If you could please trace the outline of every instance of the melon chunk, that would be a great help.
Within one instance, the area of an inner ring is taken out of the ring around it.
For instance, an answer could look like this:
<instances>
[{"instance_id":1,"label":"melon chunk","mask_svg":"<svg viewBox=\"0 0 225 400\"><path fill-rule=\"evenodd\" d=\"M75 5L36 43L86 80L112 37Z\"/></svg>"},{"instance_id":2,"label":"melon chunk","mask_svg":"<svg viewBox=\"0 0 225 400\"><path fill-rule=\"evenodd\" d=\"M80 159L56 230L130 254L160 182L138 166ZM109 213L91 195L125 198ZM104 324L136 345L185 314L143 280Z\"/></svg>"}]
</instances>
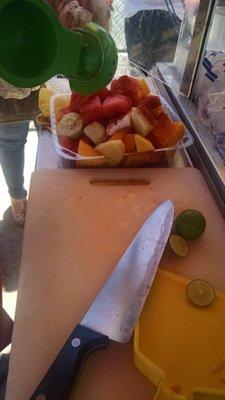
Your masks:
<instances>
[{"instance_id":1,"label":"melon chunk","mask_svg":"<svg viewBox=\"0 0 225 400\"><path fill-rule=\"evenodd\" d=\"M151 142L147 139L137 134L135 136L135 140L137 152L144 152L154 150L154 147Z\"/></svg>"},{"instance_id":2,"label":"melon chunk","mask_svg":"<svg viewBox=\"0 0 225 400\"><path fill-rule=\"evenodd\" d=\"M112 140L100 144L95 148L99 153L105 156L107 160L107 164L112 167L115 166L121 162L125 153L125 146L122 140Z\"/></svg>"},{"instance_id":3,"label":"melon chunk","mask_svg":"<svg viewBox=\"0 0 225 400\"><path fill-rule=\"evenodd\" d=\"M91 124L87 125L84 129L84 132L87 137L96 145L104 141L105 133L105 129L103 125L96 121Z\"/></svg>"},{"instance_id":4,"label":"melon chunk","mask_svg":"<svg viewBox=\"0 0 225 400\"><path fill-rule=\"evenodd\" d=\"M85 157L95 157L99 156L99 153L93 148L83 140L81 139L80 138L78 149L78 154Z\"/></svg>"},{"instance_id":5,"label":"melon chunk","mask_svg":"<svg viewBox=\"0 0 225 400\"><path fill-rule=\"evenodd\" d=\"M137 107L138 108L132 108L131 118L133 126L137 134L138 134L145 137L146 136L148 135L153 128L153 126L147 117L143 114L141 110Z\"/></svg>"}]
</instances>

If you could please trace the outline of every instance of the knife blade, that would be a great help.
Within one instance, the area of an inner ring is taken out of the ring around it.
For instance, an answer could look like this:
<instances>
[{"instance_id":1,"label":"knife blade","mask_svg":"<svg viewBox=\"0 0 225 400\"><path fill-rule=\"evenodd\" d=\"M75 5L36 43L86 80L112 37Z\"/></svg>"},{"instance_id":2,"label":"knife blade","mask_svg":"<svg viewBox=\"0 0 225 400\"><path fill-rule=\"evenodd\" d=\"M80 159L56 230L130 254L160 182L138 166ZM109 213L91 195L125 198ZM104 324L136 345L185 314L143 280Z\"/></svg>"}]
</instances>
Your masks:
<instances>
[{"instance_id":1,"label":"knife blade","mask_svg":"<svg viewBox=\"0 0 225 400\"><path fill-rule=\"evenodd\" d=\"M168 200L158 206L154 212L149 216L125 252L80 323L75 328L60 352L37 388L29 400L68 400L78 380L87 356L94 351L107 348L109 339L123 343L127 342L131 336L153 281L171 230L174 214L174 206L172 201Z\"/></svg>"}]
</instances>

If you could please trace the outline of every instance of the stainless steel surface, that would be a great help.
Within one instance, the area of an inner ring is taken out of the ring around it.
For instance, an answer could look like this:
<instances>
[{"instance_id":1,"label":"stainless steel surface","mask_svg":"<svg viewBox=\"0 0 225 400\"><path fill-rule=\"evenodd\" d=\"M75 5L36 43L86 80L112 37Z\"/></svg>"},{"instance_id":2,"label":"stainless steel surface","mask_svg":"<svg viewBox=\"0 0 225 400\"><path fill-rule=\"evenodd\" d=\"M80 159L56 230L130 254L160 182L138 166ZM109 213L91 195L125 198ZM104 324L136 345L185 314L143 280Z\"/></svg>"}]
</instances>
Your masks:
<instances>
[{"instance_id":1,"label":"stainless steel surface","mask_svg":"<svg viewBox=\"0 0 225 400\"><path fill-rule=\"evenodd\" d=\"M171 98L181 118L191 133L194 138L194 146L192 146L188 149L188 153L193 165L201 171L223 216L225 217L225 165L222 158L215 148L215 139L211 130L198 119L197 110L191 100L186 99L182 96L178 96L170 90L168 90Z\"/></svg>"},{"instance_id":2,"label":"stainless steel surface","mask_svg":"<svg viewBox=\"0 0 225 400\"><path fill-rule=\"evenodd\" d=\"M113 340L123 343L128 341L132 333L145 301L147 295L151 286L170 233L173 221L174 213L174 206L172 201L167 200L156 209L146 221L122 257L81 322L81 324L94 330L103 333Z\"/></svg>"}]
</instances>

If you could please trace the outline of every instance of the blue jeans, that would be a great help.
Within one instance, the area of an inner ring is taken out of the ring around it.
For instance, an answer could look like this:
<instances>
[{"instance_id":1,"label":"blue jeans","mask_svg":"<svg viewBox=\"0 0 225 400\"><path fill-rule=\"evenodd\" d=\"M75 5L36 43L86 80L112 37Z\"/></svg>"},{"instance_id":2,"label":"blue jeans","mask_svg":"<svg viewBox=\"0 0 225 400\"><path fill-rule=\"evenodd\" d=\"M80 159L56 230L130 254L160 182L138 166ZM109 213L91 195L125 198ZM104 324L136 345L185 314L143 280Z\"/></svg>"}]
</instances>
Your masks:
<instances>
[{"instance_id":1,"label":"blue jeans","mask_svg":"<svg viewBox=\"0 0 225 400\"><path fill-rule=\"evenodd\" d=\"M29 129L29 122L17 122L13 123L4 123L0 124L0 161L5 179L7 184L10 196L17 199L21 199L26 197L27 193L24 187L24 179L23 175L24 165L24 149Z\"/></svg>"}]
</instances>

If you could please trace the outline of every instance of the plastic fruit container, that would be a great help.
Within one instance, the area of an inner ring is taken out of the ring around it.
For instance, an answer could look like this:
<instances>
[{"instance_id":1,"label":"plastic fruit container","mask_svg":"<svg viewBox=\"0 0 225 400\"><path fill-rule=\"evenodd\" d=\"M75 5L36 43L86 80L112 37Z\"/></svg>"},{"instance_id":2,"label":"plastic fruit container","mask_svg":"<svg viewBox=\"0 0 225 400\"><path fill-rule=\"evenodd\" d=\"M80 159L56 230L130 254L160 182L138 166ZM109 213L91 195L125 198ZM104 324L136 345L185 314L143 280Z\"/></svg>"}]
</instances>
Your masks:
<instances>
[{"instance_id":1,"label":"plastic fruit container","mask_svg":"<svg viewBox=\"0 0 225 400\"><path fill-rule=\"evenodd\" d=\"M185 133L181 141L174 146L169 148L155 149L151 151L140 153L126 153L120 163L115 167L123 167L127 168L134 167L147 167L154 166L165 163L168 158L170 159L175 156L176 151L190 147L193 143L193 139L190 133L185 129ZM61 106L62 102L65 104L68 99L68 106L70 99L70 94L58 93L51 98L51 128L56 151L63 159L74 161L74 167L108 167L103 156L95 157L84 157L74 152L63 147L60 143L57 127L56 115L57 111ZM170 115L171 119L176 120L174 113L167 103L161 98L162 104L166 112Z\"/></svg>"}]
</instances>

